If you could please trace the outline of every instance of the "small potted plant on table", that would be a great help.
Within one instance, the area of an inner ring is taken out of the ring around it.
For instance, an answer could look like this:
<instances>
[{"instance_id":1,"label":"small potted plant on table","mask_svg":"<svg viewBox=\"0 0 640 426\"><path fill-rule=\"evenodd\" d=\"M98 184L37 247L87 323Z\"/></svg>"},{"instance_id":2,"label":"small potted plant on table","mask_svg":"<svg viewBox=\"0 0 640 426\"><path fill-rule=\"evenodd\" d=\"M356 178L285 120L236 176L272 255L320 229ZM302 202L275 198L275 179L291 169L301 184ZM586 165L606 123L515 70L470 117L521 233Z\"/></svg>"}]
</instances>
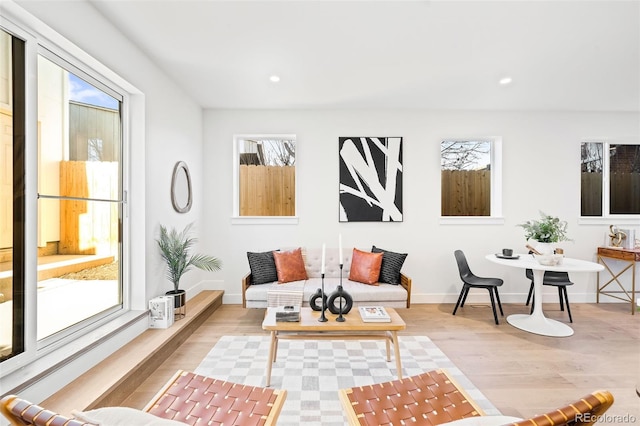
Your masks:
<instances>
[{"instance_id":1,"label":"small potted plant on table","mask_svg":"<svg viewBox=\"0 0 640 426\"><path fill-rule=\"evenodd\" d=\"M160 225L160 237L156 240L160 249L161 257L166 263L167 268L166 275L169 280L173 283L174 289L165 294L174 296L174 309L180 309L185 305L186 299L185 290L180 289L180 278L193 267L203 270L210 271L215 271L221 269L222 264L220 260L212 256L197 253L192 255L190 251L198 240L189 234L193 224L189 224L181 231L174 229L169 230L164 226Z\"/></svg>"},{"instance_id":2,"label":"small potted plant on table","mask_svg":"<svg viewBox=\"0 0 640 426\"><path fill-rule=\"evenodd\" d=\"M567 222L546 214L540 211L541 220L531 220L518 225L525 230L525 237L534 247L537 251L543 254L554 254L554 244L563 241L569 241L567 234Z\"/></svg>"}]
</instances>

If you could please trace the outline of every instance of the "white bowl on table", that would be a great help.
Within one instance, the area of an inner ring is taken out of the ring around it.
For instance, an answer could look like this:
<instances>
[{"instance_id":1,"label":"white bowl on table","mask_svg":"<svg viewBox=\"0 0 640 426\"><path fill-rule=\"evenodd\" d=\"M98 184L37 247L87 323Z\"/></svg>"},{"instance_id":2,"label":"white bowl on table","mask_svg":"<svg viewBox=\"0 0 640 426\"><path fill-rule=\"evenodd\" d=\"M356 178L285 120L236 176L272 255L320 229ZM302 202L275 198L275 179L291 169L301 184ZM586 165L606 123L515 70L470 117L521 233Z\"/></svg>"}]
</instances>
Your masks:
<instances>
[{"instance_id":1,"label":"white bowl on table","mask_svg":"<svg viewBox=\"0 0 640 426\"><path fill-rule=\"evenodd\" d=\"M554 266L561 265L564 257L562 254L544 254L540 255L533 255L538 263L545 266Z\"/></svg>"}]
</instances>

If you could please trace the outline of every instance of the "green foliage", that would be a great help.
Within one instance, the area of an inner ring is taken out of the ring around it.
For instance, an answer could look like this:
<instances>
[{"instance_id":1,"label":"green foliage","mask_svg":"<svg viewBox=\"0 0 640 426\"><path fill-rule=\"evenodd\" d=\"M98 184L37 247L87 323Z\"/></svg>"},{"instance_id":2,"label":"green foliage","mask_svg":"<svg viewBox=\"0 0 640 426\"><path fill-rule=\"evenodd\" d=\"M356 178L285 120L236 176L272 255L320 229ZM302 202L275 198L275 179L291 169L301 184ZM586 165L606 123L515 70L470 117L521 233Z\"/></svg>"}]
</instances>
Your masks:
<instances>
[{"instance_id":1,"label":"green foliage","mask_svg":"<svg viewBox=\"0 0 640 426\"><path fill-rule=\"evenodd\" d=\"M215 271L221 269L222 263L219 259L208 255L200 254L191 254L189 253L197 241L195 237L190 236L190 232L192 224L189 224L180 232L173 228L169 230L163 225L160 226L160 238L156 240L160 249L161 255L167 266L166 277L174 284L174 290L178 290L181 277L193 267L203 270L210 271Z\"/></svg>"},{"instance_id":2,"label":"green foliage","mask_svg":"<svg viewBox=\"0 0 640 426\"><path fill-rule=\"evenodd\" d=\"M525 237L528 239L533 239L539 242L546 243L564 241L569 241L567 234L567 221L561 221L558 217L553 217L542 212L540 212L541 216L541 220L533 220L517 225L525 229Z\"/></svg>"}]
</instances>

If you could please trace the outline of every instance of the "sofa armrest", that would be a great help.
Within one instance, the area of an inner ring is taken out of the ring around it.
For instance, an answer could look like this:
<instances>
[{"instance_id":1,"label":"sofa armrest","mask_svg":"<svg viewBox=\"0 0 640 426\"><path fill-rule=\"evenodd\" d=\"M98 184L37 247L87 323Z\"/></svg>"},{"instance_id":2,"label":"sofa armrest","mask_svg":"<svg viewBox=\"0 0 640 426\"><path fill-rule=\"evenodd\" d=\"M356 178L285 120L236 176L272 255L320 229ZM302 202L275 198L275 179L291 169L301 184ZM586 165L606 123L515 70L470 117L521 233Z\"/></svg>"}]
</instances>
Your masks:
<instances>
[{"instance_id":1,"label":"sofa armrest","mask_svg":"<svg viewBox=\"0 0 640 426\"><path fill-rule=\"evenodd\" d=\"M242 280L242 304L243 308L246 308L246 291L249 287L251 284L252 279L252 275L253 274L249 273L243 277Z\"/></svg>"},{"instance_id":2,"label":"sofa armrest","mask_svg":"<svg viewBox=\"0 0 640 426\"><path fill-rule=\"evenodd\" d=\"M411 292L412 281L411 278L401 273L400 276L400 285L407 291L407 295L406 308L410 308L410 304Z\"/></svg>"}]
</instances>

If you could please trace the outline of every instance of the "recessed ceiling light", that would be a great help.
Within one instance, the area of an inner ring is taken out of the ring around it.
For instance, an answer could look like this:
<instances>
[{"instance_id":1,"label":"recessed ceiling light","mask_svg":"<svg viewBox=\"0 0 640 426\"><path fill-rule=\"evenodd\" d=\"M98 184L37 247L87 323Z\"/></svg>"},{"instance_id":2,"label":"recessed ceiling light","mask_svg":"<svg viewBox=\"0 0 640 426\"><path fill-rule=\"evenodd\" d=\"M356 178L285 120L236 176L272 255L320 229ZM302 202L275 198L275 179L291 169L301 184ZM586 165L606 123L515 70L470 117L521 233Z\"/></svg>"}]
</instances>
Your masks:
<instances>
[{"instance_id":1,"label":"recessed ceiling light","mask_svg":"<svg viewBox=\"0 0 640 426\"><path fill-rule=\"evenodd\" d=\"M280 77L276 75L273 75L269 77L270 81L275 83L280 81Z\"/></svg>"},{"instance_id":2,"label":"recessed ceiling light","mask_svg":"<svg viewBox=\"0 0 640 426\"><path fill-rule=\"evenodd\" d=\"M504 77L500 79L499 82L500 85L510 85L508 84L512 83L512 78L510 77Z\"/></svg>"}]
</instances>

